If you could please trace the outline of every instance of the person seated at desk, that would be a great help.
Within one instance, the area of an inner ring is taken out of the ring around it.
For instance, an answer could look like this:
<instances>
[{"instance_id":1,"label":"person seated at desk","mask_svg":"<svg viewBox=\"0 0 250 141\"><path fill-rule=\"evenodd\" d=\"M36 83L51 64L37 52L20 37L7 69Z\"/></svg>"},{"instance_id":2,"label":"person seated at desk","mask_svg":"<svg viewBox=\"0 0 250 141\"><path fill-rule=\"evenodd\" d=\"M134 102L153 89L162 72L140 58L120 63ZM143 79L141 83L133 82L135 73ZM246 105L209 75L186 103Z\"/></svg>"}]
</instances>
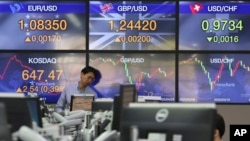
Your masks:
<instances>
[{"instance_id":1,"label":"person seated at desk","mask_svg":"<svg viewBox=\"0 0 250 141\"><path fill-rule=\"evenodd\" d=\"M214 132L214 141L222 141L222 138L225 132L225 123L224 119L221 115L217 113L216 118L216 128Z\"/></svg>"},{"instance_id":2,"label":"person seated at desk","mask_svg":"<svg viewBox=\"0 0 250 141\"><path fill-rule=\"evenodd\" d=\"M96 97L97 97L97 93L90 87L90 83L91 84L95 83L96 85L98 83L100 78L101 78L101 74L100 74L99 70L96 69L90 66L87 66L81 70L80 79L78 82L79 83L72 83L66 86L62 92L59 98L55 107L55 111L59 113L62 113L67 105L70 105L71 100L71 96L75 94L84 94L82 95L89 94L87 95L92 94ZM97 79L99 80L96 80Z\"/></svg>"}]
</instances>

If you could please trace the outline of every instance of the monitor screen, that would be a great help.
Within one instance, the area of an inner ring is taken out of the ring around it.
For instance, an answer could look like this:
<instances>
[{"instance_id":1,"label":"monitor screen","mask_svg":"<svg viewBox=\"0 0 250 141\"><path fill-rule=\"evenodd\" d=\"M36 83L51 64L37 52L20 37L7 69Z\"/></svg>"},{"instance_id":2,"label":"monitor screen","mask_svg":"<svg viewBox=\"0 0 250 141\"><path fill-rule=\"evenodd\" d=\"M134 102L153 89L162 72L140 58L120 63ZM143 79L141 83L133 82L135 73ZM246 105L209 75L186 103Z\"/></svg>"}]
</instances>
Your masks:
<instances>
[{"instance_id":1,"label":"monitor screen","mask_svg":"<svg viewBox=\"0 0 250 141\"><path fill-rule=\"evenodd\" d=\"M132 84L122 84L121 86L120 84L120 89L121 105L122 107L130 105L128 104L132 102L137 102L137 95L136 86Z\"/></svg>"},{"instance_id":2,"label":"monitor screen","mask_svg":"<svg viewBox=\"0 0 250 141\"><path fill-rule=\"evenodd\" d=\"M47 0L37 1L28 1L17 0L13 1L0 1L0 22L1 20L0 29L0 49L3 50L70 50L86 50L86 8L85 1L80 0L72 1L51 1Z\"/></svg>"},{"instance_id":3,"label":"monitor screen","mask_svg":"<svg viewBox=\"0 0 250 141\"><path fill-rule=\"evenodd\" d=\"M76 95L72 95L71 98L70 107L70 111L75 111L79 110L92 111L92 102L93 102L95 97L94 96L90 96Z\"/></svg>"},{"instance_id":4,"label":"monitor screen","mask_svg":"<svg viewBox=\"0 0 250 141\"><path fill-rule=\"evenodd\" d=\"M179 101L184 102L205 102L228 103L250 103L250 87L249 82L250 74L249 70L250 70L249 54L223 53L225 54L218 53L194 54L184 53L179 55Z\"/></svg>"},{"instance_id":5,"label":"monitor screen","mask_svg":"<svg viewBox=\"0 0 250 141\"><path fill-rule=\"evenodd\" d=\"M42 111L41 109L39 97L29 97L25 98L27 99L28 106L30 111L31 118L32 120L36 125L37 126L41 128L43 127L42 118Z\"/></svg>"},{"instance_id":6,"label":"monitor screen","mask_svg":"<svg viewBox=\"0 0 250 141\"><path fill-rule=\"evenodd\" d=\"M120 85L120 94L114 96L113 109L112 129L113 130L120 131L120 121L123 110L123 107L127 107L131 102L137 102L137 97L136 86L131 84L122 84L124 85Z\"/></svg>"},{"instance_id":7,"label":"monitor screen","mask_svg":"<svg viewBox=\"0 0 250 141\"><path fill-rule=\"evenodd\" d=\"M0 95L0 102L4 103L6 108L7 116L7 120L11 127L11 133L15 132L15 131L19 130L20 127L24 125L29 127L32 128L32 119L29 108L27 100L27 98L23 97L1 97Z\"/></svg>"},{"instance_id":8,"label":"monitor screen","mask_svg":"<svg viewBox=\"0 0 250 141\"><path fill-rule=\"evenodd\" d=\"M152 134L156 138L161 136L161 141L209 141L213 141L214 135L215 123L216 111L215 104L200 104L196 103L194 104L186 103L133 103L128 107L123 107L123 115L121 116L120 127L120 141L127 141L131 140L131 136L138 134L138 139L148 139L152 137Z\"/></svg>"},{"instance_id":9,"label":"monitor screen","mask_svg":"<svg viewBox=\"0 0 250 141\"><path fill-rule=\"evenodd\" d=\"M100 70L103 75L101 81L95 87L98 91L102 93L103 97L109 97L113 98L115 94L119 94L121 84L135 84L137 89L138 95L155 96L161 96L164 101L168 101L172 102L175 101L175 55L172 53L89 53L89 64L94 67Z\"/></svg>"},{"instance_id":10,"label":"monitor screen","mask_svg":"<svg viewBox=\"0 0 250 141\"><path fill-rule=\"evenodd\" d=\"M120 94L119 96L118 94L114 96L113 107L113 114L112 119L112 123L111 127L112 125L112 130L120 131L120 125L121 111L122 107L121 105L121 101Z\"/></svg>"},{"instance_id":11,"label":"monitor screen","mask_svg":"<svg viewBox=\"0 0 250 141\"><path fill-rule=\"evenodd\" d=\"M78 81L80 76L80 71L85 65L86 58L84 53L49 53L45 52L35 53L19 53L0 53L0 65L2 66L0 69L0 92L22 92L27 95L32 94L36 94L48 103L56 103L62 91L67 84L73 81Z\"/></svg>"},{"instance_id":12,"label":"monitor screen","mask_svg":"<svg viewBox=\"0 0 250 141\"><path fill-rule=\"evenodd\" d=\"M93 101L92 104L92 112L101 112L108 111L112 111L113 105L113 101Z\"/></svg>"},{"instance_id":13,"label":"monitor screen","mask_svg":"<svg viewBox=\"0 0 250 141\"><path fill-rule=\"evenodd\" d=\"M175 46L176 36L175 32L176 20L176 1L167 1L163 0L159 1L148 1L150 0L142 1L133 1L129 0L125 1L98 1L90 0L89 13L89 49L92 50L175 50Z\"/></svg>"},{"instance_id":14,"label":"monitor screen","mask_svg":"<svg viewBox=\"0 0 250 141\"><path fill-rule=\"evenodd\" d=\"M250 42L249 38L250 34L250 30L248 26L250 22L250 2L248 1L213 1L180 1L179 4L179 50L221 50L225 51L245 50L250 50L249 46Z\"/></svg>"}]
</instances>

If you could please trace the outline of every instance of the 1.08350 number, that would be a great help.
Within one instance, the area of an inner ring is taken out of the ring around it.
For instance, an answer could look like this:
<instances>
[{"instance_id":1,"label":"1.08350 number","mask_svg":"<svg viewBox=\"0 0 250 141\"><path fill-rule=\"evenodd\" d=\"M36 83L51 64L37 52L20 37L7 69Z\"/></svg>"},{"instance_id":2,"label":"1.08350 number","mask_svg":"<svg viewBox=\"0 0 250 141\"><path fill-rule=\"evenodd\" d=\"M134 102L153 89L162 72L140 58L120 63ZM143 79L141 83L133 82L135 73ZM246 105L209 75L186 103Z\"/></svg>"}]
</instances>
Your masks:
<instances>
[{"instance_id":1,"label":"1.08350 number","mask_svg":"<svg viewBox=\"0 0 250 141\"><path fill-rule=\"evenodd\" d=\"M59 20L59 19L50 20L52 19L41 19L37 20L33 19L31 20L27 23L26 24L24 20L19 20L20 30L25 30L23 29L27 28L27 30L33 30L31 31L37 30L41 31L42 30L46 30L48 31L53 30L57 31L58 30L64 31L67 30L67 26L68 26L67 20L63 19Z\"/></svg>"}]
</instances>

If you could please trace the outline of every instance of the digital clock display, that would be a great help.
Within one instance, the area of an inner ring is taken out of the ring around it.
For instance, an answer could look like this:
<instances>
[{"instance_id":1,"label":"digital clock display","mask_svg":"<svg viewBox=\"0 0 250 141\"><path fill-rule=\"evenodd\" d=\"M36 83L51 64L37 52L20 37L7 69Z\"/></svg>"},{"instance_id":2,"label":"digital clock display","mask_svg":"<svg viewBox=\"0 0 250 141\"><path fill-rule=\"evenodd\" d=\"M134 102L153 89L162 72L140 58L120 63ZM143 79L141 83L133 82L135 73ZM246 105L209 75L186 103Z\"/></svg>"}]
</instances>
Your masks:
<instances>
[{"instance_id":1,"label":"digital clock display","mask_svg":"<svg viewBox=\"0 0 250 141\"><path fill-rule=\"evenodd\" d=\"M90 1L89 22L89 49L92 50L176 50L175 44L176 38L175 30L176 24L176 2L170 1L106 1Z\"/></svg>"},{"instance_id":2,"label":"digital clock display","mask_svg":"<svg viewBox=\"0 0 250 141\"><path fill-rule=\"evenodd\" d=\"M0 18L1 22L0 31L0 49L3 50L64 50L86 50L86 5L84 1L76 1L72 2L68 1L63 1L59 2L55 1L0 1Z\"/></svg>"},{"instance_id":3,"label":"digital clock display","mask_svg":"<svg viewBox=\"0 0 250 141\"><path fill-rule=\"evenodd\" d=\"M65 86L69 83L73 82L77 82L79 79L81 69L85 66L86 62L85 53L0 53L0 65L2 66L0 69L0 91L5 92L21 92L27 94L35 94L37 95L48 103L55 103L58 99Z\"/></svg>"},{"instance_id":4,"label":"digital clock display","mask_svg":"<svg viewBox=\"0 0 250 141\"><path fill-rule=\"evenodd\" d=\"M246 27L249 25L250 21L249 15L250 13L250 2L242 2L232 1L234 2L226 1L218 1L216 2L212 1L208 2L200 1L180 1L179 14L179 50L221 50L225 51L226 50L230 51L235 50L250 50L249 45L250 41L248 38L250 35L250 29Z\"/></svg>"}]
</instances>

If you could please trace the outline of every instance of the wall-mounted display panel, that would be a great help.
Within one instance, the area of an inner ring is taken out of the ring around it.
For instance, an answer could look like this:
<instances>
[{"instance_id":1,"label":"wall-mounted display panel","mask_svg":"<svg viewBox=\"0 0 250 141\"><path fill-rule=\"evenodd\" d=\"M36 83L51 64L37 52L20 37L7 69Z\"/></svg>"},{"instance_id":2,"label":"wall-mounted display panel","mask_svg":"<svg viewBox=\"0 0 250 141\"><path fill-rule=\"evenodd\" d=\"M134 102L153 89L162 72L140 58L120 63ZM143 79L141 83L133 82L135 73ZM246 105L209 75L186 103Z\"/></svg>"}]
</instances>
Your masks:
<instances>
[{"instance_id":1,"label":"wall-mounted display panel","mask_svg":"<svg viewBox=\"0 0 250 141\"><path fill-rule=\"evenodd\" d=\"M175 50L176 32L175 34L176 24L176 1L150 1L90 1L89 22L89 49L92 50Z\"/></svg>"},{"instance_id":2,"label":"wall-mounted display panel","mask_svg":"<svg viewBox=\"0 0 250 141\"><path fill-rule=\"evenodd\" d=\"M90 57L89 64L94 67L100 70L102 74L102 78L99 83L95 86L102 95L104 97L109 97L113 98L115 94L119 94L120 90L120 84L135 84L137 89L138 95L151 96L161 96L163 101L175 101L175 55L170 53L152 53L148 54L144 53L90 53L89 56Z\"/></svg>"},{"instance_id":3,"label":"wall-mounted display panel","mask_svg":"<svg viewBox=\"0 0 250 141\"><path fill-rule=\"evenodd\" d=\"M86 50L86 8L85 1L19 1L1 1L0 4L0 46L0 50L69 50Z\"/></svg>"},{"instance_id":4,"label":"wall-mounted display panel","mask_svg":"<svg viewBox=\"0 0 250 141\"><path fill-rule=\"evenodd\" d=\"M249 38L250 34L250 28L247 27L250 23L250 3L242 1L184 1L180 1L179 12L179 50L221 50L225 51L246 50L250 50L249 46L250 42Z\"/></svg>"},{"instance_id":5,"label":"wall-mounted display panel","mask_svg":"<svg viewBox=\"0 0 250 141\"><path fill-rule=\"evenodd\" d=\"M217 54L213 53L201 54L192 54L179 54L179 101L184 102L205 102L228 103L250 103L250 67L249 54Z\"/></svg>"},{"instance_id":6,"label":"wall-mounted display panel","mask_svg":"<svg viewBox=\"0 0 250 141\"><path fill-rule=\"evenodd\" d=\"M0 92L22 92L28 95L37 95L44 100L49 103L56 103L62 91L67 84L71 82L77 82L80 78L80 73L82 68L85 67L86 62L85 53L0 53L0 66L2 66L0 69Z\"/></svg>"}]
</instances>

